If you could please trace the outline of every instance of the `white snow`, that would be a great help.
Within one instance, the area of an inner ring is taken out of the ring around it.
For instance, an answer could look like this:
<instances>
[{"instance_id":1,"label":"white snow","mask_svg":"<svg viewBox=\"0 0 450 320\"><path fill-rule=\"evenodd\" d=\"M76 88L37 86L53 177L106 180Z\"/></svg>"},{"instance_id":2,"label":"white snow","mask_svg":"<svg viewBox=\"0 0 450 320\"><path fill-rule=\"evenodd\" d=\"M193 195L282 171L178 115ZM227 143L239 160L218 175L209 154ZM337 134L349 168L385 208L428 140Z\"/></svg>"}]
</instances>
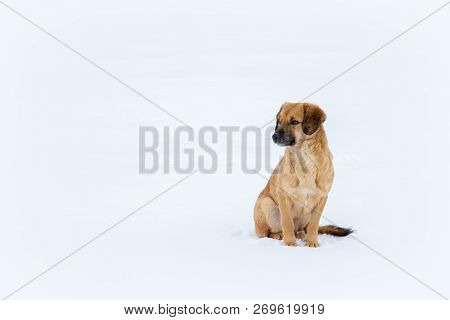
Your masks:
<instances>
[{"instance_id":1,"label":"white snow","mask_svg":"<svg viewBox=\"0 0 450 320\"><path fill-rule=\"evenodd\" d=\"M443 4L439 1L312 1L104 1L21 1L5 1L6 3L197 130L203 126L260 126L273 118L282 102L299 100ZM0 4L0 194L0 293L2 298L185 176L174 173L138 174L138 126L176 127L180 124ZM240 171L240 137L235 137L233 174L225 174L226 143L222 135L217 146L221 166L216 174L197 173L164 194L143 209L12 296L16 299L359 299L440 299L438 295L352 238L320 237L320 249L283 247L279 241L255 238L252 219L254 200L267 182L259 176ZM335 158L336 178L324 215L339 225L356 228L356 237L442 294L450 297L449 221L450 132L448 128L450 93L449 6L425 21L307 100L321 105L328 114L326 129ZM271 143L272 159L277 159L284 151Z\"/></svg>"}]
</instances>

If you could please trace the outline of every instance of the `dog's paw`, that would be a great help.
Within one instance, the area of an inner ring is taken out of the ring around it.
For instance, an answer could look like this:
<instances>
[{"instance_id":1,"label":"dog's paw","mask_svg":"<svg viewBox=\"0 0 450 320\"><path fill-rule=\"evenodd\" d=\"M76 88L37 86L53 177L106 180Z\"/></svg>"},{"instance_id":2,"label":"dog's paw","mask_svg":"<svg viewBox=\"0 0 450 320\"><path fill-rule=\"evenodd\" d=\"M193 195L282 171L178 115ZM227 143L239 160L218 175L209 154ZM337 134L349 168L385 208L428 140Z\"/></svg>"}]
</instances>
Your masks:
<instances>
[{"instance_id":1,"label":"dog's paw","mask_svg":"<svg viewBox=\"0 0 450 320\"><path fill-rule=\"evenodd\" d=\"M294 239L284 239L283 241L284 245L292 247L296 247L297 245L295 237Z\"/></svg>"},{"instance_id":2,"label":"dog's paw","mask_svg":"<svg viewBox=\"0 0 450 320\"><path fill-rule=\"evenodd\" d=\"M304 241L305 241L306 237L306 232L302 230L298 231L296 233L296 238L301 240Z\"/></svg>"},{"instance_id":3,"label":"dog's paw","mask_svg":"<svg viewBox=\"0 0 450 320\"><path fill-rule=\"evenodd\" d=\"M279 233L269 233L268 237L276 240L282 240L283 238L283 236L281 232L277 232Z\"/></svg>"},{"instance_id":4,"label":"dog's paw","mask_svg":"<svg viewBox=\"0 0 450 320\"><path fill-rule=\"evenodd\" d=\"M319 247L319 243L318 240L307 240L306 239L305 244L306 247L317 248Z\"/></svg>"}]
</instances>

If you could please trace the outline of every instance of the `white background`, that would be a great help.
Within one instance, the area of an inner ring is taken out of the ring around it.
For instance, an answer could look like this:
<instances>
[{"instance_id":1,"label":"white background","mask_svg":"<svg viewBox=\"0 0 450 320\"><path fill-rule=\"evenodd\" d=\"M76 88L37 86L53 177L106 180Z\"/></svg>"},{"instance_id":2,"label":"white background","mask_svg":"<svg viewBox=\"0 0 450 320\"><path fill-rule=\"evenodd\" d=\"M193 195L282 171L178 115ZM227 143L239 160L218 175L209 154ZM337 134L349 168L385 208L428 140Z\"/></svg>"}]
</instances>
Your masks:
<instances>
[{"instance_id":1,"label":"white background","mask_svg":"<svg viewBox=\"0 0 450 320\"><path fill-rule=\"evenodd\" d=\"M164 1L10 1L6 3L197 130L204 125L261 126L274 117L282 102L299 100L443 4L439 1ZM180 124L0 4L0 253L0 296L5 296L182 178L177 173L144 175L138 173L138 126L176 127ZM288 248L271 239L256 239L253 230L253 204L266 182L260 176L242 173L238 162L233 174L195 174L145 208L11 297L19 299L408 299L440 299L438 295L351 238L320 237L321 249ZM450 296L449 220L450 132L448 125L449 114L450 46L448 40L450 5L307 100L321 105L329 116L325 125L335 159L336 178L324 215L342 226L353 226L358 232L354 235L445 296ZM284 151L272 144L271 154L278 156ZM226 157L224 146L218 146L221 159Z\"/></svg>"}]
</instances>

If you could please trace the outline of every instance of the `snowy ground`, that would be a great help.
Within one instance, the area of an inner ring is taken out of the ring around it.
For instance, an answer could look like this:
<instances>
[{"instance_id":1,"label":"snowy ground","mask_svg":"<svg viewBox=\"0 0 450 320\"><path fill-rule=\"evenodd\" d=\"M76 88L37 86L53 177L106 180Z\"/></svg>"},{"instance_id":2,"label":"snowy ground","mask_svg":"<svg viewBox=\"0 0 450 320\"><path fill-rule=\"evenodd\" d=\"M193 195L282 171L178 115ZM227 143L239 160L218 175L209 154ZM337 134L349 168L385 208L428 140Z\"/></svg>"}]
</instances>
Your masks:
<instances>
[{"instance_id":1,"label":"snowy ground","mask_svg":"<svg viewBox=\"0 0 450 320\"><path fill-rule=\"evenodd\" d=\"M272 119L282 102L299 100L443 4L439 1L374 1L370 3L358 1L126 1L10 1L6 3L163 107L197 130L203 126L260 126ZM0 177L0 295L4 297L185 176L174 173L138 175L138 126L179 126L177 122L0 4ZM286 299L437 299L441 297L354 239L320 236L321 248L286 248L276 241L254 237L252 214L255 199L266 182L257 174L243 174L236 159L234 174L226 174L222 168L215 174L196 173L152 203L12 296L18 299L199 299ZM449 34L450 10L448 6L307 100L321 105L328 114L326 128L335 158L336 179L324 214L339 225L355 227L356 237L446 297L450 296L449 222L450 132L448 128L450 90ZM217 146L221 159L227 158L223 140ZM272 144L272 156L278 157L283 151Z\"/></svg>"}]
</instances>

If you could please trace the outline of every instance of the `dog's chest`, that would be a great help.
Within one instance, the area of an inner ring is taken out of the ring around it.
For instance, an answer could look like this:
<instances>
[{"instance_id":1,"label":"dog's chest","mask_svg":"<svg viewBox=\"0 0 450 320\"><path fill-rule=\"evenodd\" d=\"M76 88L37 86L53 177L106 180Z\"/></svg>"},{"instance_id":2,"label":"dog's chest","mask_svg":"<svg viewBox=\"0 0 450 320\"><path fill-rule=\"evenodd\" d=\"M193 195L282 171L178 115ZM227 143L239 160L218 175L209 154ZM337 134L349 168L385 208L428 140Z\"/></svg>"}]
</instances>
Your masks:
<instances>
[{"instance_id":1,"label":"dog's chest","mask_svg":"<svg viewBox=\"0 0 450 320\"><path fill-rule=\"evenodd\" d=\"M317 175L320 174L317 167L311 158L307 157L308 156L299 157L299 160L294 163L293 167L296 178L297 177L299 189L306 193L315 193L318 187L317 184Z\"/></svg>"},{"instance_id":2,"label":"dog's chest","mask_svg":"<svg viewBox=\"0 0 450 320\"><path fill-rule=\"evenodd\" d=\"M292 173L288 188L294 203L294 206L299 210L295 210L300 214L307 214L315 207L322 197L326 196L327 192L327 187L320 184L320 181L323 181L322 176L327 172L321 172L314 159L306 154L301 154L295 158L295 161L292 161L291 168Z\"/></svg>"}]
</instances>

